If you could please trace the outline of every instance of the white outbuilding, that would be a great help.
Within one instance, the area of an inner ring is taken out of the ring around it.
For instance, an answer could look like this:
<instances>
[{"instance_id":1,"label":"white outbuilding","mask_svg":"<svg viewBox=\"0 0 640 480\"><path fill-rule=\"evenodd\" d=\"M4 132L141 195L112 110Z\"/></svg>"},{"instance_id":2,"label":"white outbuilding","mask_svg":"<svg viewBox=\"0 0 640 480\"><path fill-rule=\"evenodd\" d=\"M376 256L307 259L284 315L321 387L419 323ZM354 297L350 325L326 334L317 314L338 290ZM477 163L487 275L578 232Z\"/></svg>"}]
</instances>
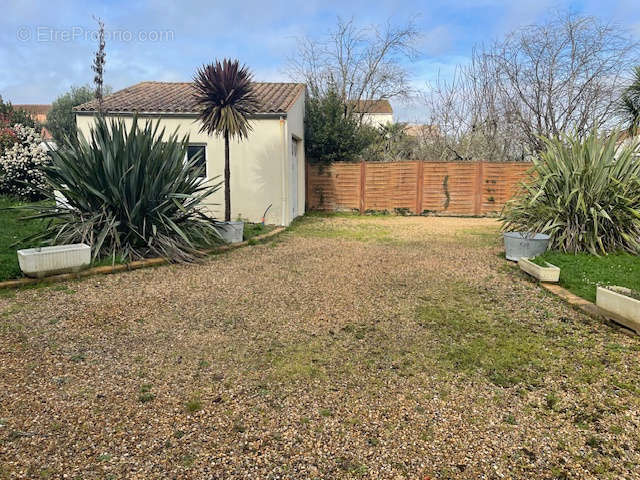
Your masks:
<instances>
[{"instance_id":1,"label":"white outbuilding","mask_svg":"<svg viewBox=\"0 0 640 480\"><path fill-rule=\"evenodd\" d=\"M251 119L252 130L248 138L241 142L231 140L230 150L232 221L238 218L259 223L267 210L265 223L288 226L294 218L304 213L305 205L304 109L306 88L303 83L256 83L252 85L262 107ZM201 133L192 83L143 82L113 93L103 99L103 110L106 118L119 118L130 124L135 113L139 121L150 120L159 121L169 134L177 130L179 137L189 134L189 156L202 150L207 182L223 182L224 156L224 142L222 138ZM97 114L98 105L96 100L74 107L78 130L87 137ZM217 218L224 218L224 191L222 187L210 200L210 209Z\"/></svg>"}]
</instances>

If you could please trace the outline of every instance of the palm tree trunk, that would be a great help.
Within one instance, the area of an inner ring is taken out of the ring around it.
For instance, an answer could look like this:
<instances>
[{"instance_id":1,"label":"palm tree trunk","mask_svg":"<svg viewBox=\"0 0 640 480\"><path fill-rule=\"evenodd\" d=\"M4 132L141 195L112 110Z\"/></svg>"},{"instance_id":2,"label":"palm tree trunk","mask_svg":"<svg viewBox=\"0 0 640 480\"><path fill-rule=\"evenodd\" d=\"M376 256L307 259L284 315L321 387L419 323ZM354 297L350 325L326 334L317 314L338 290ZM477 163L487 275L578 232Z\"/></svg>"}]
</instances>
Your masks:
<instances>
[{"instance_id":1,"label":"palm tree trunk","mask_svg":"<svg viewBox=\"0 0 640 480\"><path fill-rule=\"evenodd\" d=\"M225 221L231 221L231 213L230 190L230 166L229 143L229 133L226 129L224 133L225 149L225 166L224 170L225 188Z\"/></svg>"}]
</instances>

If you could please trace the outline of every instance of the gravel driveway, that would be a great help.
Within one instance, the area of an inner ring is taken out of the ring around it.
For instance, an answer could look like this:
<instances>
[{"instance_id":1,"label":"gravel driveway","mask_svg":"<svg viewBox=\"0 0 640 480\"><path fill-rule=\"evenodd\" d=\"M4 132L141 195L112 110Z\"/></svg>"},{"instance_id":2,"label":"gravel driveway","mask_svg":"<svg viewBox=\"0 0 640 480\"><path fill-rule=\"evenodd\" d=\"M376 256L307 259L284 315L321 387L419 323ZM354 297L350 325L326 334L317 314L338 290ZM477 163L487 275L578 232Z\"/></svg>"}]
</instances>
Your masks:
<instances>
[{"instance_id":1,"label":"gravel driveway","mask_svg":"<svg viewBox=\"0 0 640 480\"><path fill-rule=\"evenodd\" d=\"M497 223L487 218L307 217L275 241L212 257L202 265L174 265L14 292L0 292L0 478L126 478L263 479L352 478L399 479L454 478L640 478L640 340L576 312L535 285L501 257Z\"/></svg>"}]
</instances>

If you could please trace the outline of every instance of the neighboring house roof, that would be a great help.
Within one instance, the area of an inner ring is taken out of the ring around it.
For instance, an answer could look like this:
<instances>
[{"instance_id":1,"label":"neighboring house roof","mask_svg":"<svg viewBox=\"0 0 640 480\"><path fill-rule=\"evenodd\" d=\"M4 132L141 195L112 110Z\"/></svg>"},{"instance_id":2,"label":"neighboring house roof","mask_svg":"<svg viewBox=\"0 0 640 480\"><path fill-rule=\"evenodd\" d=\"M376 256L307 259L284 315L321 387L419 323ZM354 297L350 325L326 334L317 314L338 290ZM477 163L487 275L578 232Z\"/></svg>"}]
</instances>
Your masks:
<instances>
[{"instance_id":1,"label":"neighboring house roof","mask_svg":"<svg viewBox=\"0 0 640 480\"><path fill-rule=\"evenodd\" d=\"M24 110L33 116L38 116L42 115L46 117L47 114L51 108L51 104L13 104L12 106L16 109Z\"/></svg>"},{"instance_id":2,"label":"neighboring house roof","mask_svg":"<svg viewBox=\"0 0 640 480\"><path fill-rule=\"evenodd\" d=\"M407 124L404 129L405 132L408 136L425 138L430 137L436 137L440 136L440 130L437 125L421 124Z\"/></svg>"},{"instance_id":3,"label":"neighboring house roof","mask_svg":"<svg viewBox=\"0 0 640 480\"><path fill-rule=\"evenodd\" d=\"M104 98L103 103L103 108L106 112L139 113L173 113L196 114L199 110L194 97L195 91L192 82L142 82L114 93ZM258 113L286 113L293 105L305 88L305 84L295 83L275 83L253 82L253 88L261 104ZM98 110L98 100L94 100L73 108L74 112L93 112Z\"/></svg>"},{"instance_id":4,"label":"neighboring house roof","mask_svg":"<svg viewBox=\"0 0 640 480\"><path fill-rule=\"evenodd\" d=\"M353 110L358 113L377 114L392 114L393 112L392 108L388 100L384 99L378 100L361 100L357 102Z\"/></svg>"}]
</instances>

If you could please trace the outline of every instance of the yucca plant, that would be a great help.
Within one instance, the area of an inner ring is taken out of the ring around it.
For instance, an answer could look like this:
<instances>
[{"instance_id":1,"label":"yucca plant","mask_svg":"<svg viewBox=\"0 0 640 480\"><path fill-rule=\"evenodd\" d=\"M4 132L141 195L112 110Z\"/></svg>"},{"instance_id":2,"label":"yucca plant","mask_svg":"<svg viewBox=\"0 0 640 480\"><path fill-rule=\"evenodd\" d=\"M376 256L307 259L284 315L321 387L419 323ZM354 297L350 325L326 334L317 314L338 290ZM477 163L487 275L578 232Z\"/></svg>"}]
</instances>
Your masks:
<instances>
[{"instance_id":1,"label":"yucca plant","mask_svg":"<svg viewBox=\"0 0 640 480\"><path fill-rule=\"evenodd\" d=\"M185 160L189 137L179 138L176 132L167 135L157 122L146 122L142 126L135 117L130 128L121 120L106 120L99 116L88 137L80 136L78 142L67 141L60 150L52 152L52 165L45 168L49 192L56 190L62 192L66 201L56 206L52 195L48 204L33 207L38 212L28 218L42 218L50 220L46 229L30 239L57 244L84 242L92 246L93 259L109 257L128 261L150 256L160 256L173 261L192 261L202 254L200 248L220 242L216 227L217 221L204 212L204 202L221 184L203 183L197 156L190 161Z\"/></svg>"},{"instance_id":2,"label":"yucca plant","mask_svg":"<svg viewBox=\"0 0 640 480\"><path fill-rule=\"evenodd\" d=\"M202 67L196 73L194 80L196 102L201 109L200 118L202 125L200 131L224 137L225 153L224 182L225 186L225 221L231 221L230 180L230 161L229 144L230 138L246 139L252 127L248 118L259 109L259 101L253 90L251 83L252 75L246 66L240 66L238 60L225 59Z\"/></svg>"},{"instance_id":3,"label":"yucca plant","mask_svg":"<svg viewBox=\"0 0 640 480\"><path fill-rule=\"evenodd\" d=\"M637 142L618 143L620 136L617 132L603 137L593 130L583 141L572 134L552 139L543 138L545 149L533 163L531 180L523 186L521 193L505 205L501 218L504 230L545 233L551 235L550 248L571 253L586 251L596 255L622 250L636 254L640 252L640 160Z\"/></svg>"}]
</instances>

